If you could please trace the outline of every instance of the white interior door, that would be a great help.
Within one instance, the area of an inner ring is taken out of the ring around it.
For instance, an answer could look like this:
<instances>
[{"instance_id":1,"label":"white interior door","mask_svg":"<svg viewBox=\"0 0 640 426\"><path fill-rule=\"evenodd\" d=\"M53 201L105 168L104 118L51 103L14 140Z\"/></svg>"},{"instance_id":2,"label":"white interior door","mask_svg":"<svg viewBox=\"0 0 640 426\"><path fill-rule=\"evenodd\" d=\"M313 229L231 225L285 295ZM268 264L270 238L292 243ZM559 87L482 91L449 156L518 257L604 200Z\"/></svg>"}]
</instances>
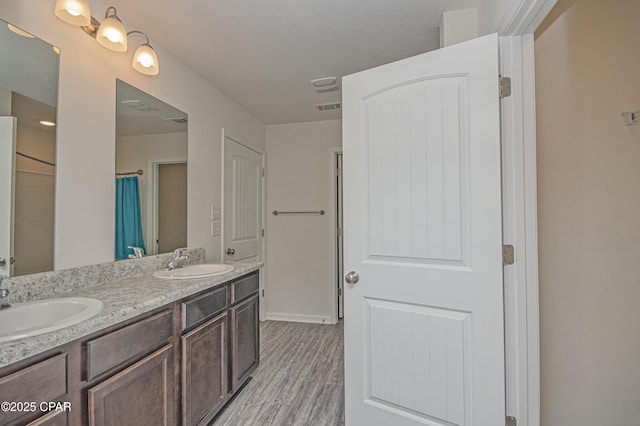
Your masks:
<instances>
[{"instance_id":1,"label":"white interior door","mask_svg":"<svg viewBox=\"0 0 640 426\"><path fill-rule=\"evenodd\" d=\"M14 227L15 169L16 134L17 124L17 119L14 117L6 116L0 118L0 200L9 200L0 204L0 275L8 276L12 276L12 261L14 254L14 243L13 239Z\"/></svg>"},{"instance_id":2,"label":"white interior door","mask_svg":"<svg viewBox=\"0 0 640 426\"><path fill-rule=\"evenodd\" d=\"M497 35L491 35L345 77L343 83L345 270L359 274L358 283L345 285L345 388L347 425L460 425L493 426L505 424L505 407L500 156Z\"/></svg>"},{"instance_id":3,"label":"white interior door","mask_svg":"<svg viewBox=\"0 0 640 426\"><path fill-rule=\"evenodd\" d=\"M256 257L261 258L262 242L262 154L226 136L224 140L224 224L223 259L228 260L238 260Z\"/></svg>"}]
</instances>

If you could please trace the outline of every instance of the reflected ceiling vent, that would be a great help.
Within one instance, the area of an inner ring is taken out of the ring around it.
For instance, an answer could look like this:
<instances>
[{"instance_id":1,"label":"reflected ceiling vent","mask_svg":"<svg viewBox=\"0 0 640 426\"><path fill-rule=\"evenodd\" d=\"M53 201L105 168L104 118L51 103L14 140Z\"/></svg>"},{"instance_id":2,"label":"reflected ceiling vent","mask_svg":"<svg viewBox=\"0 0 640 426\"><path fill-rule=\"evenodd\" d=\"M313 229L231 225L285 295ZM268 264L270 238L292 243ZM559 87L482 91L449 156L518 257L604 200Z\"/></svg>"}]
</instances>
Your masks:
<instances>
[{"instance_id":1,"label":"reflected ceiling vent","mask_svg":"<svg viewBox=\"0 0 640 426\"><path fill-rule=\"evenodd\" d=\"M158 111L158 108L150 104L140 100L125 100L121 102L121 103L134 109L138 111L148 112L153 111Z\"/></svg>"},{"instance_id":2,"label":"reflected ceiling vent","mask_svg":"<svg viewBox=\"0 0 640 426\"><path fill-rule=\"evenodd\" d=\"M179 124L186 124L188 123L188 119L184 117L174 117L172 118L163 118L163 121L172 121Z\"/></svg>"},{"instance_id":3,"label":"reflected ceiling vent","mask_svg":"<svg viewBox=\"0 0 640 426\"><path fill-rule=\"evenodd\" d=\"M319 93L334 91L339 89L338 84L336 77L328 77L326 78L316 79L311 81L313 88Z\"/></svg>"},{"instance_id":4,"label":"reflected ceiling vent","mask_svg":"<svg viewBox=\"0 0 640 426\"><path fill-rule=\"evenodd\" d=\"M340 110L341 108L341 102L333 102L335 103L330 103L315 105L316 110L319 112L329 111L334 110Z\"/></svg>"}]
</instances>

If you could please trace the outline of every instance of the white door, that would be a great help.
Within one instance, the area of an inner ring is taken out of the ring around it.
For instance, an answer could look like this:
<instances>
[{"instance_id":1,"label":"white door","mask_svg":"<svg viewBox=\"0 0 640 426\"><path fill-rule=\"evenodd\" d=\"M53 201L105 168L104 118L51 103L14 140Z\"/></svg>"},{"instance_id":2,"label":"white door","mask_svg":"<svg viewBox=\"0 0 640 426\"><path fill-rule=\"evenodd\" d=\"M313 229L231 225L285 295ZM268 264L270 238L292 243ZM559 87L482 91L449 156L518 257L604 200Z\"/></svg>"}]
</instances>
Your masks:
<instances>
[{"instance_id":1,"label":"white door","mask_svg":"<svg viewBox=\"0 0 640 426\"><path fill-rule=\"evenodd\" d=\"M14 224L13 216L14 210L15 186L15 159L17 119L14 117L0 117L0 200L6 200L0 204L0 275L8 276L12 276L12 263L14 244L13 240Z\"/></svg>"},{"instance_id":2,"label":"white door","mask_svg":"<svg viewBox=\"0 0 640 426\"><path fill-rule=\"evenodd\" d=\"M262 240L262 154L235 141L227 136L224 140L224 235L223 256L225 260L238 260L256 257L261 258Z\"/></svg>"},{"instance_id":3,"label":"white door","mask_svg":"<svg viewBox=\"0 0 640 426\"><path fill-rule=\"evenodd\" d=\"M347 425L457 425L496 426L505 424L505 402L501 235L501 187L498 78L498 36L491 35L345 77L343 83L345 270L359 274L359 282L345 285L345 385Z\"/></svg>"}]
</instances>

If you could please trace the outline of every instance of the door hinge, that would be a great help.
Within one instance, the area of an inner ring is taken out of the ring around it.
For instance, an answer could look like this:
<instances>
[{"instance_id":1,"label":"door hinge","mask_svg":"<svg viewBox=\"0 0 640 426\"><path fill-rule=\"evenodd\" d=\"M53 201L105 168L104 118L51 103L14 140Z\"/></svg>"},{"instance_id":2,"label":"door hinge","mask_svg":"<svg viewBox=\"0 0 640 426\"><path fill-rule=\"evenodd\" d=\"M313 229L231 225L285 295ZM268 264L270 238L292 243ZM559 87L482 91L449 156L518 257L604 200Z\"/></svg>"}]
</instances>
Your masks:
<instances>
[{"instance_id":1,"label":"door hinge","mask_svg":"<svg viewBox=\"0 0 640 426\"><path fill-rule=\"evenodd\" d=\"M342 230L341 228L337 228L337 235L338 237L342 236Z\"/></svg>"},{"instance_id":2,"label":"door hinge","mask_svg":"<svg viewBox=\"0 0 640 426\"><path fill-rule=\"evenodd\" d=\"M506 244L502 246L502 248L503 266L510 265L514 264L515 259L514 250L514 246L509 244Z\"/></svg>"},{"instance_id":3,"label":"door hinge","mask_svg":"<svg viewBox=\"0 0 640 426\"><path fill-rule=\"evenodd\" d=\"M262 290L262 295L263 299L265 295L265 291L263 288Z\"/></svg>"},{"instance_id":4,"label":"door hinge","mask_svg":"<svg viewBox=\"0 0 640 426\"><path fill-rule=\"evenodd\" d=\"M338 295L341 296L342 296L342 289L340 288L338 288Z\"/></svg>"},{"instance_id":5,"label":"door hinge","mask_svg":"<svg viewBox=\"0 0 640 426\"><path fill-rule=\"evenodd\" d=\"M500 76L499 79L499 97L500 99L511 96L511 78L509 77L504 77Z\"/></svg>"},{"instance_id":6,"label":"door hinge","mask_svg":"<svg viewBox=\"0 0 640 426\"><path fill-rule=\"evenodd\" d=\"M265 169L263 168L262 167L261 172L262 177L265 177Z\"/></svg>"},{"instance_id":7,"label":"door hinge","mask_svg":"<svg viewBox=\"0 0 640 426\"><path fill-rule=\"evenodd\" d=\"M262 237L266 236L265 235L265 230L263 229L262 228L261 233Z\"/></svg>"},{"instance_id":8,"label":"door hinge","mask_svg":"<svg viewBox=\"0 0 640 426\"><path fill-rule=\"evenodd\" d=\"M517 420L515 417L511 416L507 416L506 419L506 426L517 426Z\"/></svg>"}]
</instances>

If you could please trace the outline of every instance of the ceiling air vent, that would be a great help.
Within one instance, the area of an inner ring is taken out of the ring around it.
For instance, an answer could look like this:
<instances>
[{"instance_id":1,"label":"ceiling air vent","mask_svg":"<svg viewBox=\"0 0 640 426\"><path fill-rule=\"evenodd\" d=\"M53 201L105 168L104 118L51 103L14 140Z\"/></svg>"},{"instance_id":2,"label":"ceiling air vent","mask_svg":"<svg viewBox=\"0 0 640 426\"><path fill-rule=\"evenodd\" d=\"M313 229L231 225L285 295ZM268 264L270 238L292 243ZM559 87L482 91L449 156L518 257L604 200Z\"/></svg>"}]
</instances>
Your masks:
<instances>
[{"instance_id":1,"label":"ceiling air vent","mask_svg":"<svg viewBox=\"0 0 640 426\"><path fill-rule=\"evenodd\" d=\"M337 102L333 103L330 103L315 105L316 110L319 112L329 111L334 110L340 110L341 108L341 102Z\"/></svg>"}]
</instances>

